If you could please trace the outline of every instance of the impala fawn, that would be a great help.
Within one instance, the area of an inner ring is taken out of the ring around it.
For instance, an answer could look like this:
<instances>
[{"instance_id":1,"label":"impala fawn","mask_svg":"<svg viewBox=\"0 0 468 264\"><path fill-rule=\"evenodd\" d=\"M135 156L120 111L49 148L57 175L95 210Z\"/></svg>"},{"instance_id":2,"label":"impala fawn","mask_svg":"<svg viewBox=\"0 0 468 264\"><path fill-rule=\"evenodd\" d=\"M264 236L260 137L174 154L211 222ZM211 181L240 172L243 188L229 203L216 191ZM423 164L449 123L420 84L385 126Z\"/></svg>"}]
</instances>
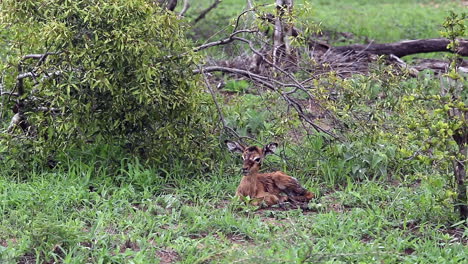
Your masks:
<instances>
[{"instance_id":1,"label":"impala fawn","mask_svg":"<svg viewBox=\"0 0 468 264\"><path fill-rule=\"evenodd\" d=\"M228 148L231 152L237 152L242 153L243 163L242 171L244 175L236 191L236 196L240 197L244 197L248 196L253 199L253 204L257 205L263 202L268 206L289 201L294 202L309 202L315 195L301 186L296 178L287 175L280 171L269 173L259 173L260 168L265 157L270 154L274 153L278 145L277 143L271 143L262 148L255 146L248 147L236 142L230 141L226 141Z\"/></svg>"}]
</instances>

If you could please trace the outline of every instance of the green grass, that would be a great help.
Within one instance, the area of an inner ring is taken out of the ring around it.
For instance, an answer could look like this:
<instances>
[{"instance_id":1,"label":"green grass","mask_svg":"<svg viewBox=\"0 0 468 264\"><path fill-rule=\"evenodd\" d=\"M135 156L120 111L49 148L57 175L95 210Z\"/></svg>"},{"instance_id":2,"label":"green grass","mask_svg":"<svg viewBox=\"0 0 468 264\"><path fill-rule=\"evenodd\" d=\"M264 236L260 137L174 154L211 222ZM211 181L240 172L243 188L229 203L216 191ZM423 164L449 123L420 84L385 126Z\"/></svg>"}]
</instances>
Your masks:
<instances>
[{"instance_id":1,"label":"green grass","mask_svg":"<svg viewBox=\"0 0 468 264\"><path fill-rule=\"evenodd\" d=\"M378 0L339 0L335 1L321 0L312 0L308 1L295 1L296 8L301 9L304 4L312 9L312 13L299 19L312 20L319 24L323 31L331 32L333 44L357 42L362 42L366 38L380 42L391 42L406 39L435 38L440 36L441 25L450 10L459 11L463 6L461 1L453 0L448 1L442 0L433 1L429 0ZM246 6L246 1L232 0L225 0L205 18L211 23L200 23L193 28L199 33L198 37L204 39L215 34L221 34L216 39L226 36L229 31L229 21L237 16ZM201 0L199 5L192 7L187 14L188 18L196 16L213 2L209 0ZM355 39L345 39L337 35L333 35L334 32L349 32L355 35ZM253 1L258 4L272 4L273 1ZM227 30L224 34L218 31ZM212 24L213 20L217 23Z\"/></svg>"},{"instance_id":2,"label":"green grass","mask_svg":"<svg viewBox=\"0 0 468 264\"><path fill-rule=\"evenodd\" d=\"M456 11L462 7L460 1L449 1L399 0L395 1L347 0L330 1L318 0L312 0L311 3L314 8L316 17L314 19L321 22L324 29L339 32L350 32L360 38L367 37L378 42L392 42L407 39L435 38L440 37L439 31L442 30L441 26L450 9Z\"/></svg>"},{"instance_id":3,"label":"green grass","mask_svg":"<svg viewBox=\"0 0 468 264\"><path fill-rule=\"evenodd\" d=\"M348 263L352 262L373 263L382 261L386 263L420 263L427 262L460 263L467 260L466 238L468 230L449 226L456 220L449 202L445 202L445 182L442 177L435 175L421 176L422 181L418 186L367 181L349 185L342 190L329 193L317 192L318 197L310 203L311 210L258 210L231 200L240 176L236 173L239 162L231 161L228 166L222 165L217 172L188 179L180 174L165 180L152 170L135 163L123 168L120 174L111 176L106 171L87 164L72 164L71 169L54 173L34 173L27 182L18 182L3 176L0 180L0 195L2 215L0 219L0 263L15 263L28 260L41 262L53 260L65 263L158 263L161 257L180 263L257 263L261 260L265 263ZM321 187L300 176L309 189L317 190ZM146 185L149 177L154 184Z\"/></svg>"}]
</instances>

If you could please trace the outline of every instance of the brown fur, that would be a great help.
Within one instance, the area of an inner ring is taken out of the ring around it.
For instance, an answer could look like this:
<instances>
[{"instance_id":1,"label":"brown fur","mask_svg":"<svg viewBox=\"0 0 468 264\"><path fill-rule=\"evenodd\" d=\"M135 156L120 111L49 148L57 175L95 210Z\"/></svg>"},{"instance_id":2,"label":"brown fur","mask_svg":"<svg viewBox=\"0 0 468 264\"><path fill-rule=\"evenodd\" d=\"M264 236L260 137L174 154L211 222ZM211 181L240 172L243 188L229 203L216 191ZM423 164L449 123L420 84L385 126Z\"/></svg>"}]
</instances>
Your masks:
<instances>
[{"instance_id":1,"label":"brown fur","mask_svg":"<svg viewBox=\"0 0 468 264\"><path fill-rule=\"evenodd\" d=\"M274 152L277 146L277 143L271 143L263 148L255 147L257 146L246 147L236 142L226 141L229 149L234 152L241 152L244 161L242 168L244 175L236 191L236 196L243 197L248 196L253 199L253 204L257 205L264 202L269 206L287 201L296 202L309 202L315 195L302 187L296 179L282 172L278 171L270 173L259 173L262 162L265 156Z\"/></svg>"}]
</instances>

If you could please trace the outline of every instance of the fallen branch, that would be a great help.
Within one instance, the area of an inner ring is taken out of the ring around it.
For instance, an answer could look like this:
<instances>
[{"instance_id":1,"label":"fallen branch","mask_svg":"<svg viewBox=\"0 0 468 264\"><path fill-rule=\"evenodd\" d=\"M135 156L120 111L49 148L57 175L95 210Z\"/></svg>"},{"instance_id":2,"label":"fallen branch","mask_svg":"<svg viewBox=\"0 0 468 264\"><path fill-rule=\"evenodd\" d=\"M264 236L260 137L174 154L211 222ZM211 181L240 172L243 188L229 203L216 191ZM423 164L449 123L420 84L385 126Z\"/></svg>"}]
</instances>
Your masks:
<instances>
[{"instance_id":1,"label":"fallen branch","mask_svg":"<svg viewBox=\"0 0 468 264\"><path fill-rule=\"evenodd\" d=\"M0 96L4 96L5 95L17 97L19 96L19 94L14 92L8 91L1 91L0 94Z\"/></svg>"},{"instance_id":2,"label":"fallen branch","mask_svg":"<svg viewBox=\"0 0 468 264\"><path fill-rule=\"evenodd\" d=\"M419 71L421 71L425 69L430 69L434 70L438 72L446 72L449 67L449 63L450 62L441 60L433 59L423 59L421 60L417 60L415 64L414 62L413 68ZM465 59L465 61L462 61L461 66L457 70L461 73L467 74L468 72L468 63Z\"/></svg>"},{"instance_id":3,"label":"fallen branch","mask_svg":"<svg viewBox=\"0 0 468 264\"><path fill-rule=\"evenodd\" d=\"M360 44L356 44L345 46L331 47L332 51L339 53L343 53L351 51L360 52L362 51L368 53L380 55L388 55L393 54L398 57L421 53L438 52L451 52L447 47L450 41L448 39L438 38L436 39L429 39L409 40L391 43L377 44L379 43ZM457 53L462 56L468 56L468 40L460 39L459 41L460 45Z\"/></svg>"},{"instance_id":4,"label":"fallen branch","mask_svg":"<svg viewBox=\"0 0 468 264\"><path fill-rule=\"evenodd\" d=\"M389 60L399 66L403 71L407 71L411 76L416 77L418 76L419 71L413 67L410 66L403 61L403 60L396 56L392 54L389 56Z\"/></svg>"}]
</instances>

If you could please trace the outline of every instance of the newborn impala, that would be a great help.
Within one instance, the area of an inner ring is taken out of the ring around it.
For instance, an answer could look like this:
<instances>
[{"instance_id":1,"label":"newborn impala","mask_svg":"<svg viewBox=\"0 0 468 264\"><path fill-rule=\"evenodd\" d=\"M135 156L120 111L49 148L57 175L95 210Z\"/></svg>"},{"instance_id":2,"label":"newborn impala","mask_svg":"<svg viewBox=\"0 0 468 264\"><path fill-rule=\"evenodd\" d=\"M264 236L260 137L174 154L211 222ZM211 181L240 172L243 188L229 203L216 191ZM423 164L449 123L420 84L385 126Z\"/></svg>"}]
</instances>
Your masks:
<instances>
[{"instance_id":1,"label":"newborn impala","mask_svg":"<svg viewBox=\"0 0 468 264\"><path fill-rule=\"evenodd\" d=\"M287 201L298 202L309 202L315 195L301 186L296 178L290 176L280 171L269 173L259 173L260 168L264 158L268 155L274 153L278 145L277 143L271 143L262 148L255 146L247 147L237 142L231 141L226 141L227 146L230 151L242 153L243 164L242 171L244 175L236 192L236 196L243 197L248 196L253 199L253 204L258 205L263 201L269 206Z\"/></svg>"}]
</instances>

